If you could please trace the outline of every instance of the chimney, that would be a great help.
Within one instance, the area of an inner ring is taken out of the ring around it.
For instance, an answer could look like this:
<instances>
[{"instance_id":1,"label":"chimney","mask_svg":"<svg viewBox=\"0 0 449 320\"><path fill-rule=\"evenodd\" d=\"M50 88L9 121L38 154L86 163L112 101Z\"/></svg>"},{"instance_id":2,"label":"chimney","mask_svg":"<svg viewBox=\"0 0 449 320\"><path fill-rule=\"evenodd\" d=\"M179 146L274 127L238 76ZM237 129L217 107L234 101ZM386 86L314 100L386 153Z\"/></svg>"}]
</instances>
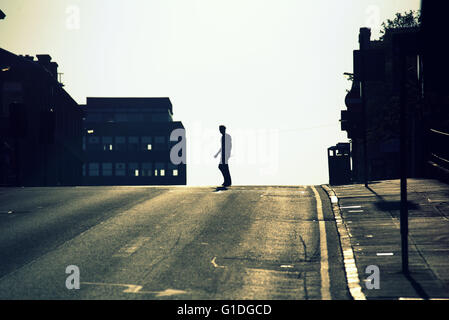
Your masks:
<instances>
[{"instance_id":1,"label":"chimney","mask_svg":"<svg viewBox=\"0 0 449 320\"><path fill-rule=\"evenodd\" d=\"M364 28L360 28L359 38L360 50L370 49L369 48L370 44L370 40L371 32L370 28L362 27Z\"/></svg>"},{"instance_id":2,"label":"chimney","mask_svg":"<svg viewBox=\"0 0 449 320\"><path fill-rule=\"evenodd\" d=\"M34 61L34 57L27 54L28 55L22 56L22 57L30 61Z\"/></svg>"},{"instance_id":3,"label":"chimney","mask_svg":"<svg viewBox=\"0 0 449 320\"><path fill-rule=\"evenodd\" d=\"M53 75L53 76L57 81L57 76L58 76L57 72L58 64L55 62L51 62L51 56L47 54L40 54L36 56L38 60L38 63L42 66Z\"/></svg>"}]
</instances>

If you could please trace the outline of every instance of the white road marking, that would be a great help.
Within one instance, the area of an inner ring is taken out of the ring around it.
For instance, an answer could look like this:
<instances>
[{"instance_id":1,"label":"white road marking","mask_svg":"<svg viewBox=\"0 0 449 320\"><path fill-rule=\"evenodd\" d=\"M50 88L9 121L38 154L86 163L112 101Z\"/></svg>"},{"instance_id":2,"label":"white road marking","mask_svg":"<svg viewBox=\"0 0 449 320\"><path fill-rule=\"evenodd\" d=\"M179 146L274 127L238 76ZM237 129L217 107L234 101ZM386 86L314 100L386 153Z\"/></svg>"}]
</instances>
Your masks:
<instances>
[{"instance_id":1,"label":"white road marking","mask_svg":"<svg viewBox=\"0 0 449 320\"><path fill-rule=\"evenodd\" d=\"M418 298L412 297L414 298L406 297L399 297L398 301L399 300L425 300L422 298ZM440 300L445 301L449 300L449 298L431 298L427 300Z\"/></svg>"},{"instance_id":2,"label":"white road marking","mask_svg":"<svg viewBox=\"0 0 449 320\"><path fill-rule=\"evenodd\" d=\"M318 192L314 186L311 186L315 196L317 204L317 211L319 223L320 238L321 262L321 266L320 270L321 276L321 294L322 300L331 300L329 272L328 252L327 245L327 240L326 231L321 199Z\"/></svg>"},{"instance_id":3,"label":"white road marking","mask_svg":"<svg viewBox=\"0 0 449 320\"><path fill-rule=\"evenodd\" d=\"M216 268L226 268L223 266L221 266L216 263L216 258L218 257L214 257L211 261L212 265Z\"/></svg>"},{"instance_id":4,"label":"white road marking","mask_svg":"<svg viewBox=\"0 0 449 320\"><path fill-rule=\"evenodd\" d=\"M96 286L117 287L123 287L127 288L121 292L125 293L148 294L153 294L157 296L158 297L170 296L182 294L186 294L187 292L183 290L174 289L170 289L170 288L160 291L143 291L141 290L143 287L139 285L127 284L108 283L90 282L81 282L81 285L92 285Z\"/></svg>"},{"instance_id":5,"label":"white road marking","mask_svg":"<svg viewBox=\"0 0 449 320\"><path fill-rule=\"evenodd\" d=\"M112 256L119 257L125 257L129 256L139 249L144 243L150 239L149 237L139 237L130 243L119 249L117 253Z\"/></svg>"},{"instance_id":6,"label":"white road marking","mask_svg":"<svg viewBox=\"0 0 449 320\"><path fill-rule=\"evenodd\" d=\"M350 235L346 225L343 221L340 208L337 204L332 204L332 207L336 221L338 233L339 233L341 245L343 252L343 258L348 287L351 295L354 300L366 300L366 297L363 292L360 283L357 267L355 262L355 258L352 245L350 239ZM335 196L335 192L327 186L323 186L330 197L331 196ZM353 207L361 208L361 206L350 206L350 208L355 208ZM355 250L361 251L359 248L355 248Z\"/></svg>"},{"instance_id":7,"label":"white road marking","mask_svg":"<svg viewBox=\"0 0 449 320\"><path fill-rule=\"evenodd\" d=\"M139 285L128 285L128 288L122 292L129 293L138 293L143 287Z\"/></svg>"},{"instance_id":8,"label":"white road marking","mask_svg":"<svg viewBox=\"0 0 449 320\"><path fill-rule=\"evenodd\" d=\"M122 287L126 287L126 289L121 292L130 293L139 293L142 288L142 286L138 285L128 284L124 284L108 283L88 282L81 282L80 284L88 285L103 286Z\"/></svg>"},{"instance_id":9,"label":"white road marking","mask_svg":"<svg viewBox=\"0 0 449 320\"><path fill-rule=\"evenodd\" d=\"M360 208L362 207L358 205L354 205L352 206L341 206L340 209L353 209Z\"/></svg>"},{"instance_id":10,"label":"white road marking","mask_svg":"<svg viewBox=\"0 0 449 320\"><path fill-rule=\"evenodd\" d=\"M157 297L174 296L172 295L186 294L187 292L183 290L171 289L167 289L162 291L156 291L152 293L155 293Z\"/></svg>"},{"instance_id":11,"label":"white road marking","mask_svg":"<svg viewBox=\"0 0 449 320\"><path fill-rule=\"evenodd\" d=\"M428 197L428 202L447 202L447 199L440 199L432 200L429 198Z\"/></svg>"},{"instance_id":12,"label":"white road marking","mask_svg":"<svg viewBox=\"0 0 449 320\"><path fill-rule=\"evenodd\" d=\"M365 211L362 210L348 210L349 213L361 213Z\"/></svg>"},{"instance_id":13,"label":"white road marking","mask_svg":"<svg viewBox=\"0 0 449 320\"><path fill-rule=\"evenodd\" d=\"M377 256L392 256L395 254L393 253L376 253Z\"/></svg>"}]
</instances>

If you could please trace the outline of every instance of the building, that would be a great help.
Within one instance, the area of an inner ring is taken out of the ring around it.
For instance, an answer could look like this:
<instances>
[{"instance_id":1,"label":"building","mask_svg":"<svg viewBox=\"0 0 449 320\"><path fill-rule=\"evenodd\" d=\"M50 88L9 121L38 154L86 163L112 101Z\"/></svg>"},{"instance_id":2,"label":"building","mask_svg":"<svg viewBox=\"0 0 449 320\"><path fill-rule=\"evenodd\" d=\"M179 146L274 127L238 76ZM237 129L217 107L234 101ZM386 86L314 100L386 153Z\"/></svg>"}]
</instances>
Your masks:
<instances>
[{"instance_id":1,"label":"building","mask_svg":"<svg viewBox=\"0 0 449 320\"><path fill-rule=\"evenodd\" d=\"M398 34L417 34L418 28L408 28L388 29L385 34L384 39L372 41L369 28L361 28L359 36L360 49L354 51L354 69L352 86L345 99L347 110L342 110L341 129L347 132L351 143L352 181L360 183L365 180L365 157L366 155L367 180L398 179L400 174L400 116L398 66L394 52L393 38ZM406 61L407 95L407 134L408 138L407 151L408 177L421 177L424 173L425 147L424 140L425 124L424 119L425 109L420 99L420 91L418 79L417 60L417 55L408 57ZM364 147L364 137L366 133L366 154ZM365 97L363 104L363 93Z\"/></svg>"},{"instance_id":2,"label":"building","mask_svg":"<svg viewBox=\"0 0 449 320\"><path fill-rule=\"evenodd\" d=\"M424 116L426 128L425 136L426 156L426 174L430 177L439 179L449 182L449 77L449 50L446 44L446 36L449 31L449 25L443 22L449 9L449 2L445 1L438 1L422 0L421 8L422 16L420 46L419 50L421 64L420 65L421 72L420 83L422 90L422 99L426 109Z\"/></svg>"},{"instance_id":3,"label":"building","mask_svg":"<svg viewBox=\"0 0 449 320\"><path fill-rule=\"evenodd\" d=\"M170 135L176 129L184 129L182 122L173 121L173 109L169 98L104 98L88 97L84 107L85 112L83 142L84 157L83 174L83 184L88 185L186 185L186 163L173 164L170 158L170 152L173 146L185 139L185 136L175 141L170 141ZM185 147L181 151L185 157Z\"/></svg>"},{"instance_id":4,"label":"building","mask_svg":"<svg viewBox=\"0 0 449 320\"><path fill-rule=\"evenodd\" d=\"M7 186L40 186L77 185L81 183L82 156L82 110L70 95L63 89L63 85L58 80L57 63L52 61L48 54L37 55L37 61L31 56L19 56L0 48L0 185Z\"/></svg>"}]
</instances>

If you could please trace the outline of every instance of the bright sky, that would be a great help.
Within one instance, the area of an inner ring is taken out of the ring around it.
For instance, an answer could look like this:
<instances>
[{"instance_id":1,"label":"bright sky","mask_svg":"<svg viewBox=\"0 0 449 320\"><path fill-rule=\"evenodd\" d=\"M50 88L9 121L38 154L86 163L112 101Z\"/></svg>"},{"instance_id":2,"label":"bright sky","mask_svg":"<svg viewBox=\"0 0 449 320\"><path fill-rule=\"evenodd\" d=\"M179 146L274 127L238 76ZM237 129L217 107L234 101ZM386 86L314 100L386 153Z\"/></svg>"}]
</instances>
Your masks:
<instances>
[{"instance_id":1,"label":"bright sky","mask_svg":"<svg viewBox=\"0 0 449 320\"><path fill-rule=\"evenodd\" d=\"M346 91L351 86L342 73L352 71L352 50L358 49L358 32L360 27L372 27L373 40L378 38L381 23L398 12L420 9L418 0L192 0L2 0L1 7L7 17L0 21L1 47L14 53L33 55L47 53L59 64L66 90L79 104L84 104L87 97L103 96L108 97L171 97L175 119L184 122L187 137L188 185L217 185L223 182L214 155L219 147L220 139L218 124L225 124L233 140L233 154L230 160L230 169L234 185L296 185L328 183L327 147L347 141L345 132L340 131L339 119Z\"/></svg>"}]
</instances>

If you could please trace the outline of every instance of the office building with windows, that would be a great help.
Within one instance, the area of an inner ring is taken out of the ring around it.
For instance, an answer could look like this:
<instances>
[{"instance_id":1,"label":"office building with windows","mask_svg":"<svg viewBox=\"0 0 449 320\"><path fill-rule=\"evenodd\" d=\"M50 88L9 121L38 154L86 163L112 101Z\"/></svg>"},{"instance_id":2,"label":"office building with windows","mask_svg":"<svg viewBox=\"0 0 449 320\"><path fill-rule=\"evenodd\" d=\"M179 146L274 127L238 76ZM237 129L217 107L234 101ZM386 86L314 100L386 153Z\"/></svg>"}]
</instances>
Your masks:
<instances>
[{"instance_id":1,"label":"office building with windows","mask_svg":"<svg viewBox=\"0 0 449 320\"><path fill-rule=\"evenodd\" d=\"M170 141L170 134L177 129L184 129L181 121L173 121L172 105L169 98L105 98L87 97L87 103L83 107L85 116L84 121L83 148L84 152L83 179L85 185L186 185L186 163L173 164L170 158L170 152L173 146L186 137L178 137L178 141ZM185 147L176 154L185 152Z\"/></svg>"}]
</instances>

